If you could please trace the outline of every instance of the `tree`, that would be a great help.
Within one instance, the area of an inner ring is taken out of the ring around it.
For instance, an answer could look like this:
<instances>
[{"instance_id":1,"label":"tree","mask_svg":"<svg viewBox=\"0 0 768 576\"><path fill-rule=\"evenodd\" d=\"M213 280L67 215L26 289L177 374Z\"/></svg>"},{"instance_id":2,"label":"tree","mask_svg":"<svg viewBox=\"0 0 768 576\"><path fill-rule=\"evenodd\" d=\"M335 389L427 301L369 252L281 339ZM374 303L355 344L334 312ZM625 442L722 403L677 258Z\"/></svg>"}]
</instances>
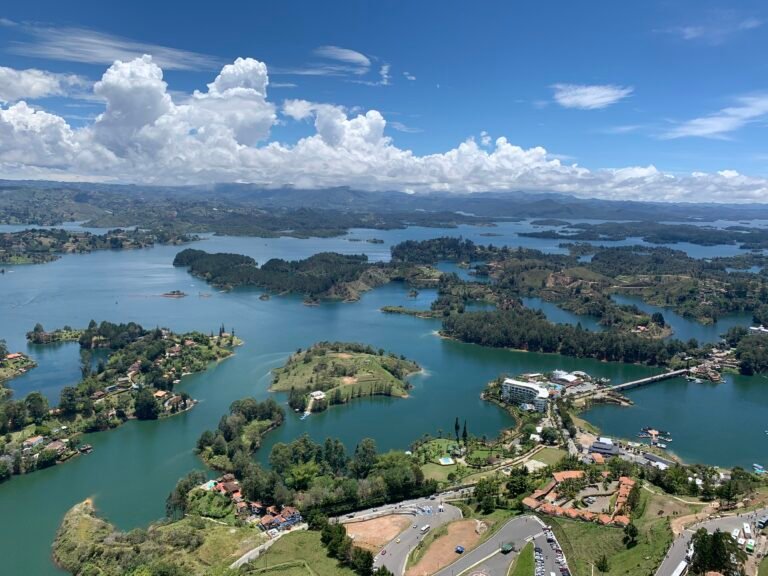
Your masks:
<instances>
[{"instance_id":1,"label":"tree","mask_svg":"<svg viewBox=\"0 0 768 576\"><path fill-rule=\"evenodd\" d=\"M366 478L377 461L378 457L376 445L374 440L369 438L364 438L356 448L350 464L350 470L356 478Z\"/></svg>"},{"instance_id":2,"label":"tree","mask_svg":"<svg viewBox=\"0 0 768 576\"><path fill-rule=\"evenodd\" d=\"M38 424L42 422L43 418L48 414L48 403L47 398L40 393L35 391L28 394L24 400L26 405L29 416Z\"/></svg>"},{"instance_id":3,"label":"tree","mask_svg":"<svg viewBox=\"0 0 768 576\"><path fill-rule=\"evenodd\" d=\"M602 554L602 556L595 562L595 566L600 572L607 573L610 569L609 561L606 554Z\"/></svg>"},{"instance_id":4,"label":"tree","mask_svg":"<svg viewBox=\"0 0 768 576\"><path fill-rule=\"evenodd\" d=\"M8 462L4 460L0 460L0 482L7 480L11 477L12 473L12 467L8 463Z\"/></svg>"},{"instance_id":5,"label":"tree","mask_svg":"<svg viewBox=\"0 0 768 576\"><path fill-rule=\"evenodd\" d=\"M166 500L166 516L171 519L179 519L183 517L186 512L187 506L187 497L189 492L195 487L206 481L206 475L201 471L195 470L178 480L176 485L169 495Z\"/></svg>"},{"instance_id":6,"label":"tree","mask_svg":"<svg viewBox=\"0 0 768 576\"><path fill-rule=\"evenodd\" d=\"M159 405L155 399L153 394L149 388L143 388L136 394L135 405L135 411L136 417L140 420L148 420L157 419L160 411Z\"/></svg>"},{"instance_id":7,"label":"tree","mask_svg":"<svg viewBox=\"0 0 768 576\"><path fill-rule=\"evenodd\" d=\"M464 422L462 435L462 439L465 447L467 447L468 436L467 427L467 423L465 419Z\"/></svg>"},{"instance_id":8,"label":"tree","mask_svg":"<svg viewBox=\"0 0 768 576\"><path fill-rule=\"evenodd\" d=\"M746 557L744 551L739 547L737 542L731 538L730 534L716 530L713 534L709 534L705 528L701 528L692 536L691 543L694 551L690 562L690 571L694 574L704 574L710 571L716 571L728 576L735 576L741 573L741 566Z\"/></svg>"},{"instance_id":9,"label":"tree","mask_svg":"<svg viewBox=\"0 0 768 576\"><path fill-rule=\"evenodd\" d=\"M625 538L624 539L628 547L636 544L638 534L639 534L638 528L633 523L629 523L624 529Z\"/></svg>"},{"instance_id":10,"label":"tree","mask_svg":"<svg viewBox=\"0 0 768 576\"><path fill-rule=\"evenodd\" d=\"M556 444L558 440L558 436L557 432L554 428L549 427L542 429L541 437L543 442L547 444L552 445Z\"/></svg>"},{"instance_id":11,"label":"tree","mask_svg":"<svg viewBox=\"0 0 768 576\"><path fill-rule=\"evenodd\" d=\"M459 443L459 439L460 425L458 415L455 420L455 424L454 427L456 440L457 444Z\"/></svg>"},{"instance_id":12,"label":"tree","mask_svg":"<svg viewBox=\"0 0 768 576\"><path fill-rule=\"evenodd\" d=\"M64 415L70 415L77 412L79 398L76 388L70 386L66 386L61 389L59 407Z\"/></svg>"}]
</instances>

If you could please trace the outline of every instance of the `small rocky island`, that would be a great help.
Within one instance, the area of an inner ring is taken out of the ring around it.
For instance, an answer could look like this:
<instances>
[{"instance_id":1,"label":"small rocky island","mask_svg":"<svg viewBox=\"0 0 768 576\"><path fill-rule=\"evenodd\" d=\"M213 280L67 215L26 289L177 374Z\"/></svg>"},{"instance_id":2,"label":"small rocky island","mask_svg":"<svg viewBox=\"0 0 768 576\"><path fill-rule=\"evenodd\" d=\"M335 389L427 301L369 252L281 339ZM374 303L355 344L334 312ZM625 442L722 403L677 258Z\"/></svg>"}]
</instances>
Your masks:
<instances>
[{"instance_id":1,"label":"small rocky island","mask_svg":"<svg viewBox=\"0 0 768 576\"><path fill-rule=\"evenodd\" d=\"M289 392L289 406L296 411L308 413L322 411L330 405L343 404L354 398L381 395L406 398L411 385L406 381L407 376L420 371L420 366L415 362L367 345L356 343L320 342L305 350L300 349L290 357L284 366L273 371L274 377L271 390Z\"/></svg>"}]
</instances>

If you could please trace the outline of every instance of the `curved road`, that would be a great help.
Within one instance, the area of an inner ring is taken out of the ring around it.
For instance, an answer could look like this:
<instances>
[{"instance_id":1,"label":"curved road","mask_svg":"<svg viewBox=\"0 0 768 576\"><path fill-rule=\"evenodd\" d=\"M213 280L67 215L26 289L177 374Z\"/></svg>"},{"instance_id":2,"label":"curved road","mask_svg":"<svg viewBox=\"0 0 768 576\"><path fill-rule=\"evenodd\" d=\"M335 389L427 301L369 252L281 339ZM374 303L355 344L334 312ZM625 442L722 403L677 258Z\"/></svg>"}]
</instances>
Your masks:
<instances>
[{"instance_id":1,"label":"curved road","mask_svg":"<svg viewBox=\"0 0 768 576\"><path fill-rule=\"evenodd\" d=\"M542 534L543 524L539 519L533 516L522 516L510 520L486 541L473 550L458 557L456 561L440 571L434 576L457 576L474 567L490 576L506 576L508 567L514 557L512 554L506 555L500 552L501 546L506 543L514 543L516 551L520 551L526 542Z\"/></svg>"}]
</instances>

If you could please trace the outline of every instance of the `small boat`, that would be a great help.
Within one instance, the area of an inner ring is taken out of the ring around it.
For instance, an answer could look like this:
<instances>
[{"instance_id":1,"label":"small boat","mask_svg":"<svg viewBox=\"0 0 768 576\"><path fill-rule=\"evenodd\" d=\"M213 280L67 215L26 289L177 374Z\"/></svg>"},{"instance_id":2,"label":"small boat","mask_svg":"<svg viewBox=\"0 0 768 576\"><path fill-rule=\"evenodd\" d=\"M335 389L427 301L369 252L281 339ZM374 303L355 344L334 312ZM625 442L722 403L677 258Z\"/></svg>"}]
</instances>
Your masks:
<instances>
[{"instance_id":1,"label":"small boat","mask_svg":"<svg viewBox=\"0 0 768 576\"><path fill-rule=\"evenodd\" d=\"M92 452L93 448L90 444L84 444L78 448L79 452L84 454L88 454Z\"/></svg>"},{"instance_id":2,"label":"small boat","mask_svg":"<svg viewBox=\"0 0 768 576\"><path fill-rule=\"evenodd\" d=\"M666 449L667 445L663 443L657 443L656 446L663 449Z\"/></svg>"},{"instance_id":3,"label":"small boat","mask_svg":"<svg viewBox=\"0 0 768 576\"><path fill-rule=\"evenodd\" d=\"M764 467L762 465L755 463L753 463L753 469L757 471L764 471Z\"/></svg>"}]
</instances>

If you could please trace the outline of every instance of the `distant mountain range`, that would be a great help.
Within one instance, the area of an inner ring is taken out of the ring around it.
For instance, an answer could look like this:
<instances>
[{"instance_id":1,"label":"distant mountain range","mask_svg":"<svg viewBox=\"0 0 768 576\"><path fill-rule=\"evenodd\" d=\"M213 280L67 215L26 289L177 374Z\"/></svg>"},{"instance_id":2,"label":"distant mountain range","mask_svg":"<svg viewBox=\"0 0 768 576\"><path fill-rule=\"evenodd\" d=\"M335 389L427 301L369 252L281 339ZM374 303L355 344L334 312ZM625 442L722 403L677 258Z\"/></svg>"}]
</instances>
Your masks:
<instances>
[{"instance_id":1,"label":"distant mountain range","mask_svg":"<svg viewBox=\"0 0 768 576\"><path fill-rule=\"evenodd\" d=\"M71 202L98 206L105 200L128 202L135 200L142 203L171 202L230 205L255 208L291 210L295 209L330 210L349 212L450 212L489 219L555 218L568 219L633 220L658 222L768 219L768 204L704 204L626 201L582 198L556 193L516 191L463 194L445 193L429 193L409 194L398 192L375 192L355 190L343 187L313 190L286 188L270 189L248 184L226 184L178 187L89 183L69 183L45 181L16 181L0 180L0 210L3 199L10 200L15 196L21 202L40 193L58 191Z\"/></svg>"}]
</instances>

